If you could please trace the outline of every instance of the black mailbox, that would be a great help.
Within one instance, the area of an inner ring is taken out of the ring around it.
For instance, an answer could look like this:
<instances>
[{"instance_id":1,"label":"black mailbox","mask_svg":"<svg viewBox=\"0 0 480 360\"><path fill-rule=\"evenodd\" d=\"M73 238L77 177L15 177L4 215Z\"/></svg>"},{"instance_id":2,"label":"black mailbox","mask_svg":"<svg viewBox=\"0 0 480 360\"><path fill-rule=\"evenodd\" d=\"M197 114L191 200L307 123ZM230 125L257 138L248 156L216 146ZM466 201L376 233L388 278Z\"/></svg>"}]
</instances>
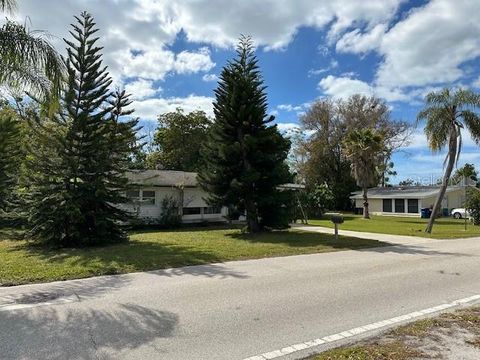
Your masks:
<instances>
[{"instance_id":1,"label":"black mailbox","mask_svg":"<svg viewBox=\"0 0 480 360\"><path fill-rule=\"evenodd\" d=\"M332 223L337 224L342 224L344 221L343 215L332 215L331 218Z\"/></svg>"}]
</instances>

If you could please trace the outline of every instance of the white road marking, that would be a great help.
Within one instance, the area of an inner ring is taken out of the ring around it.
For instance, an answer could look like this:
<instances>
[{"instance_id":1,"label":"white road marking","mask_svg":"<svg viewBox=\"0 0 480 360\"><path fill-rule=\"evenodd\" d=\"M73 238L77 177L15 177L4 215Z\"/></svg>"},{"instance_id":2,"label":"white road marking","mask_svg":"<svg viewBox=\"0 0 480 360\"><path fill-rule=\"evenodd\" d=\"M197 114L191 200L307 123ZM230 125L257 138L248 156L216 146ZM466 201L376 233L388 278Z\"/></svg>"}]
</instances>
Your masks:
<instances>
[{"instance_id":1,"label":"white road marking","mask_svg":"<svg viewBox=\"0 0 480 360\"><path fill-rule=\"evenodd\" d=\"M414 312L408 314L366 325L321 338L312 340L302 343L291 345L278 350L274 350L269 352L247 358L242 360L265 360L278 358L299 351L318 346L323 344L330 343L370 331L374 330L404 321L411 320L424 316L424 315L438 312L461 305L480 300L480 295L475 295L470 297L461 299L448 303Z\"/></svg>"}]
</instances>

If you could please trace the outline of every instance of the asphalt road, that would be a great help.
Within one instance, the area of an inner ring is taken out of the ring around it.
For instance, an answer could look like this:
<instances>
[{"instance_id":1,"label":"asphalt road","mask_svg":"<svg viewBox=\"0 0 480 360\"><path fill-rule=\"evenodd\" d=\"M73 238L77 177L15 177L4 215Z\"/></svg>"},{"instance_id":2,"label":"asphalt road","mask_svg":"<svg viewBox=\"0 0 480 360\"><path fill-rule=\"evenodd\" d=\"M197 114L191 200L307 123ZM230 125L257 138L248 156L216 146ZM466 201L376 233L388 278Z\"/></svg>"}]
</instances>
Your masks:
<instances>
[{"instance_id":1,"label":"asphalt road","mask_svg":"<svg viewBox=\"0 0 480 360\"><path fill-rule=\"evenodd\" d=\"M0 359L162 359L189 360L242 359L301 342L325 336L480 293L480 239L465 240L421 241L405 245L354 251L266 259L173 269L163 271L9 288L0 288ZM302 357L305 353L294 353L289 359ZM51 305L34 306L38 302L46 302Z\"/></svg>"}]
</instances>

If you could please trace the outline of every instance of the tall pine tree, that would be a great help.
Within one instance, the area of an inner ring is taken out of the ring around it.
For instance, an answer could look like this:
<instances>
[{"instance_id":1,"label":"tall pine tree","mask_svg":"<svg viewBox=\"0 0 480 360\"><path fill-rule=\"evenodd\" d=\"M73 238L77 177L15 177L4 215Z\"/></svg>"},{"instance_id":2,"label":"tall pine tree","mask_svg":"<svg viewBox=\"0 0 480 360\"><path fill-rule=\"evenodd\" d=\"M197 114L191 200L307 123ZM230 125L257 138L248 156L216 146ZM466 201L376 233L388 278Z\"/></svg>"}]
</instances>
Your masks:
<instances>
[{"instance_id":1,"label":"tall pine tree","mask_svg":"<svg viewBox=\"0 0 480 360\"><path fill-rule=\"evenodd\" d=\"M216 97L214 104L215 120L211 128L207 142L203 150L205 165L199 173L200 185L210 194L209 201L213 204L236 207L239 211L245 211L247 218L247 231L256 232L266 227L281 227L287 225L288 219L285 215L287 199L286 193L282 193L277 189L278 185L291 181L291 177L286 160L291 143L279 133L277 126L272 124L274 117L267 115L267 97L251 38L242 36L239 41L236 58L225 66L221 74L218 87L215 91Z\"/></svg>"},{"instance_id":2,"label":"tall pine tree","mask_svg":"<svg viewBox=\"0 0 480 360\"><path fill-rule=\"evenodd\" d=\"M59 113L51 120L41 114L34 124L35 134L35 145L27 162L27 194L26 198L31 228L31 236L45 242L63 246L83 246L109 242L116 242L126 238L119 223L127 217L126 213L119 209L117 205L125 200L121 194L127 184L124 174L128 165L129 155L136 142L137 119L121 123L120 118L132 112L124 109L131 103L124 91L118 91L112 94L109 89L112 82L106 69L102 64L101 48L96 46L98 38L93 35L98 31L90 14L84 12L77 18L77 24L72 24L72 41L67 40L67 57L65 61L68 72L68 82L61 98L61 107Z\"/></svg>"}]
</instances>

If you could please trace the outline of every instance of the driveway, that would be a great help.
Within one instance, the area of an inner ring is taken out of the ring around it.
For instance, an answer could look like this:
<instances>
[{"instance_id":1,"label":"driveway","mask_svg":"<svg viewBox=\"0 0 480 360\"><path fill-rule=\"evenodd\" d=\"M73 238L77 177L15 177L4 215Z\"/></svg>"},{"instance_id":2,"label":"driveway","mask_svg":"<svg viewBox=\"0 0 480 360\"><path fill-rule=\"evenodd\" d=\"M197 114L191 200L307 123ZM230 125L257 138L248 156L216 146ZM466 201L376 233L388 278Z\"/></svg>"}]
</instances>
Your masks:
<instances>
[{"instance_id":1,"label":"driveway","mask_svg":"<svg viewBox=\"0 0 480 360\"><path fill-rule=\"evenodd\" d=\"M232 262L159 271L8 288L0 288L0 358L5 359L206 359L265 359L269 356L290 359L300 358L312 351L357 338L351 335L348 339L331 335L367 326L362 337L389 326L387 319L409 319L404 315L445 304L458 305L457 300L474 303L480 296L480 239L441 240L411 239L402 245L351 251ZM312 340L325 338L333 340L316 347ZM375 323L385 326L368 326ZM279 356L290 351L289 356Z\"/></svg>"}]
</instances>

